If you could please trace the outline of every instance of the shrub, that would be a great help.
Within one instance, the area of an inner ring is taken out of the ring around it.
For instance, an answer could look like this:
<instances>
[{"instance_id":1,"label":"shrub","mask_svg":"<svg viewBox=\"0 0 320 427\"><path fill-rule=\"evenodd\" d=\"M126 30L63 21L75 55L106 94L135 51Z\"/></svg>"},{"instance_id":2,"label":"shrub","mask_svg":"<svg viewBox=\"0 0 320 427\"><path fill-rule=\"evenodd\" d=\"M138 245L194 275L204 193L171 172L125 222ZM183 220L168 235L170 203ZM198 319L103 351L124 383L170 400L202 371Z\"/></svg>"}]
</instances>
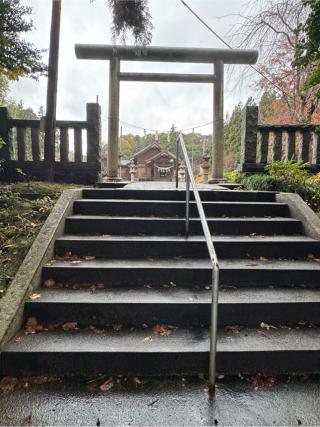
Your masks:
<instances>
[{"instance_id":1,"label":"shrub","mask_svg":"<svg viewBox=\"0 0 320 427\"><path fill-rule=\"evenodd\" d=\"M316 185L320 186L320 173L316 173L318 174L313 175L307 179L306 183L310 185Z\"/></svg>"},{"instance_id":2,"label":"shrub","mask_svg":"<svg viewBox=\"0 0 320 427\"><path fill-rule=\"evenodd\" d=\"M242 183L243 187L249 190L269 191L273 191L277 190L278 185L278 181L272 177L267 175L259 174L255 174L257 175L252 175L245 177L242 181Z\"/></svg>"},{"instance_id":3,"label":"shrub","mask_svg":"<svg viewBox=\"0 0 320 427\"><path fill-rule=\"evenodd\" d=\"M295 192L300 195L307 204L316 212L320 212L320 188L319 186L311 185L300 185L295 188Z\"/></svg>"},{"instance_id":4,"label":"shrub","mask_svg":"<svg viewBox=\"0 0 320 427\"><path fill-rule=\"evenodd\" d=\"M241 183L242 181L245 177L245 175L237 170L232 170L224 173L224 177L231 183Z\"/></svg>"},{"instance_id":5,"label":"shrub","mask_svg":"<svg viewBox=\"0 0 320 427\"><path fill-rule=\"evenodd\" d=\"M268 172L269 176L273 177L274 179L279 180L286 181L287 183L297 185L305 183L308 177L308 171L309 163L305 163L302 161L295 162L293 161L289 161L285 162L274 162L266 166L265 170Z\"/></svg>"}]
</instances>

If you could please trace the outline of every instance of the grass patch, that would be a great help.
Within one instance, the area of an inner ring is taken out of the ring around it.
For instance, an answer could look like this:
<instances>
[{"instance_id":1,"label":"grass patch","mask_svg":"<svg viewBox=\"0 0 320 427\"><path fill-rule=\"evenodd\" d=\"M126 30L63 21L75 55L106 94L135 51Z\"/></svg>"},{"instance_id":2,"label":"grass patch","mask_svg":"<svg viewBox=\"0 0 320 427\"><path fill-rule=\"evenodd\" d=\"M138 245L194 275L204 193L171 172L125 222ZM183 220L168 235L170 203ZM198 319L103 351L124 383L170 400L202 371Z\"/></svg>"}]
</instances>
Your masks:
<instances>
[{"instance_id":1,"label":"grass patch","mask_svg":"<svg viewBox=\"0 0 320 427\"><path fill-rule=\"evenodd\" d=\"M39 182L30 182L4 185L0 185L0 299L4 295L43 224L50 213L61 193L66 189L78 187L73 185ZM22 198L24 193L35 193L41 196L35 200L30 200Z\"/></svg>"}]
</instances>

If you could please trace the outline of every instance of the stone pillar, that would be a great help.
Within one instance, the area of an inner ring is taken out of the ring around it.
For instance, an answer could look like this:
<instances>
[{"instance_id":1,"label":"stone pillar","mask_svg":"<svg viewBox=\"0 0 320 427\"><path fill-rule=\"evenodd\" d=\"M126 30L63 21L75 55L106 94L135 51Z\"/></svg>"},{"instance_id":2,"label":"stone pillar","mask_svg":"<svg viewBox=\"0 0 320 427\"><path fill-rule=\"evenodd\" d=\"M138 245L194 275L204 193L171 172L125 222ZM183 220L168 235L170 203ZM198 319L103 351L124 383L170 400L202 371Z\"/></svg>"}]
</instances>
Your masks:
<instances>
[{"instance_id":1,"label":"stone pillar","mask_svg":"<svg viewBox=\"0 0 320 427\"><path fill-rule=\"evenodd\" d=\"M11 130L9 126L9 122L8 122L10 118L9 113L6 107L0 107L0 138L3 140L5 144L0 143L0 159L10 160L12 157L11 132Z\"/></svg>"},{"instance_id":2,"label":"stone pillar","mask_svg":"<svg viewBox=\"0 0 320 427\"><path fill-rule=\"evenodd\" d=\"M181 161L179 165L178 172L179 181L182 182L186 181L185 180L186 173L186 169L183 161Z\"/></svg>"},{"instance_id":3,"label":"stone pillar","mask_svg":"<svg viewBox=\"0 0 320 427\"><path fill-rule=\"evenodd\" d=\"M224 146L224 109L223 105L224 89L224 64L222 60L216 60L214 67L214 76L215 74L214 90L213 121L213 134L212 157L212 176L209 182L218 182L223 179L223 168Z\"/></svg>"},{"instance_id":4,"label":"stone pillar","mask_svg":"<svg viewBox=\"0 0 320 427\"><path fill-rule=\"evenodd\" d=\"M120 104L119 100L120 94L120 82L119 78L120 68L120 61L117 57L113 57L110 61L109 82L109 104L108 127L108 145L107 168L107 176L108 180L119 180L118 176L119 148L119 108Z\"/></svg>"},{"instance_id":5,"label":"stone pillar","mask_svg":"<svg viewBox=\"0 0 320 427\"><path fill-rule=\"evenodd\" d=\"M240 166L240 170L244 172L246 171L250 171L250 168L255 166L257 161L256 159L257 153L257 141L258 119L258 106L247 106L243 109L242 116L241 139L241 149Z\"/></svg>"},{"instance_id":6,"label":"stone pillar","mask_svg":"<svg viewBox=\"0 0 320 427\"><path fill-rule=\"evenodd\" d=\"M137 166L134 161L133 158L130 162L129 166L130 178L131 182L134 182L135 181L135 177L137 170Z\"/></svg>"},{"instance_id":7,"label":"stone pillar","mask_svg":"<svg viewBox=\"0 0 320 427\"><path fill-rule=\"evenodd\" d=\"M208 182L208 179L210 167L210 156L206 155L203 155L202 160L201 166L202 182L204 183Z\"/></svg>"},{"instance_id":8,"label":"stone pillar","mask_svg":"<svg viewBox=\"0 0 320 427\"><path fill-rule=\"evenodd\" d=\"M99 103L88 103L87 106L87 158L87 162L92 162L100 165L100 171L101 169L101 109Z\"/></svg>"}]
</instances>

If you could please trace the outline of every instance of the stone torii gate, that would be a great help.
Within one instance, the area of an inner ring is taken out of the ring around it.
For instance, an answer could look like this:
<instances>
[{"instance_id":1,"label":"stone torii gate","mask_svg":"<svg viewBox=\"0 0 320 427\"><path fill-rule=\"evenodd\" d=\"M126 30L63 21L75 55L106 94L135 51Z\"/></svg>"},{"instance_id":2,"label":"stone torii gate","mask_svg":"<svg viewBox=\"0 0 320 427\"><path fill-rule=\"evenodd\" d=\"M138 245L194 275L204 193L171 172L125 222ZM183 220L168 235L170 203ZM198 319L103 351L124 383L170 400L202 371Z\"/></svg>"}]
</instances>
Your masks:
<instances>
[{"instance_id":1,"label":"stone torii gate","mask_svg":"<svg viewBox=\"0 0 320 427\"><path fill-rule=\"evenodd\" d=\"M109 89L108 140L107 176L110 181L119 181L118 173L119 153L119 115L120 93L120 81L168 82L209 83L214 84L213 107L213 134L212 157L212 182L217 182L223 178L223 154L224 148L223 139L224 119L223 110L224 64L255 64L258 57L258 52L254 50L195 48L161 47L152 46L141 49L133 46L95 45L75 44L75 51L78 59L105 60L110 60ZM141 61L195 63L214 64L214 74L192 74L121 72L120 67L121 60L128 61Z\"/></svg>"}]
</instances>

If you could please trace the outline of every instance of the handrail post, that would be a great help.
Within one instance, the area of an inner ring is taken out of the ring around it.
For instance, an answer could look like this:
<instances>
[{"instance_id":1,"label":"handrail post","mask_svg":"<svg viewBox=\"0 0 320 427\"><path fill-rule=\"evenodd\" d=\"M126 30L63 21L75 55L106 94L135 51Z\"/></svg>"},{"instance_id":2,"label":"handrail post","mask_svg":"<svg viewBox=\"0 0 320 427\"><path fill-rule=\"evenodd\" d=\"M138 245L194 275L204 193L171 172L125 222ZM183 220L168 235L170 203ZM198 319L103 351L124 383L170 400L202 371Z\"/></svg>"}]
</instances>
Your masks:
<instances>
[{"instance_id":1,"label":"handrail post","mask_svg":"<svg viewBox=\"0 0 320 427\"><path fill-rule=\"evenodd\" d=\"M178 173L179 163L179 139L178 137L176 144L176 189L178 189L179 179Z\"/></svg>"},{"instance_id":2,"label":"handrail post","mask_svg":"<svg viewBox=\"0 0 320 427\"><path fill-rule=\"evenodd\" d=\"M211 316L210 341L210 348L209 371L209 390L214 393L215 392L216 370L216 352L217 340L218 318L218 304L219 282L219 271L217 267L214 267L212 274L212 293Z\"/></svg>"},{"instance_id":3,"label":"handrail post","mask_svg":"<svg viewBox=\"0 0 320 427\"><path fill-rule=\"evenodd\" d=\"M219 286L219 263L211 233L208 225L205 213L197 187L193 174L185 143L181 132L177 144L177 153L179 148L179 140L186 166L186 221L185 226L186 238L188 237L189 233L190 201L190 184L191 184L195 201L199 215L212 266L212 288L210 326L210 332L209 337L210 341L209 368L209 391L215 394L216 370L217 331L218 329L218 308Z\"/></svg>"},{"instance_id":4,"label":"handrail post","mask_svg":"<svg viewBox=\"0 0 320 427\"><path fill-rule=\"evenodd\" d=\"M188 238L189 234L189 229L190 211L190 177L188 169L186 167L186 209L185 228L185 237Z\"/></svg>"}]
</instances>

